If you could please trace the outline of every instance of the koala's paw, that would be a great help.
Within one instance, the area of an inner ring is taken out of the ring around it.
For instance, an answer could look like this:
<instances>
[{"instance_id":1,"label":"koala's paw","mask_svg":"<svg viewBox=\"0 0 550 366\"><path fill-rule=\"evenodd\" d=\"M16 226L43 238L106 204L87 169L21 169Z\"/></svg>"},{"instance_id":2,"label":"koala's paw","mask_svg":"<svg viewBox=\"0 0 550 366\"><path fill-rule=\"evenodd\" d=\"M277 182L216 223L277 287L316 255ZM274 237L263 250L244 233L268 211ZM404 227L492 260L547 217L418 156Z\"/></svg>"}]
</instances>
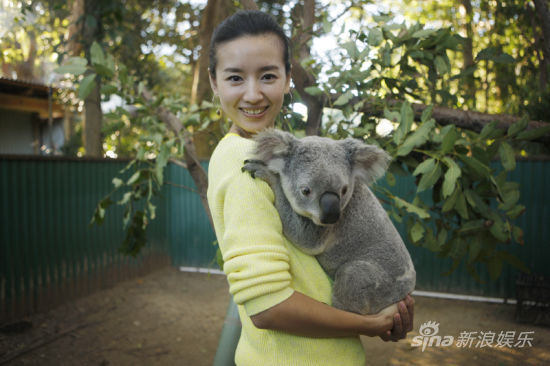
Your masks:
<instances>
[{"instance_id":1,"label":"koala's paw","mask_svg":"<svg viewBox=\"0 0 550 366\"><path fill-rule=\"evenodd\" d=\"M241 170L244 172L248 172L253 178L258 178L263 180L270 184L273 183L274 179L273 173L268 170L266 163L260 160L245 160L243 166Z\"/></svg>"}]
</instances>

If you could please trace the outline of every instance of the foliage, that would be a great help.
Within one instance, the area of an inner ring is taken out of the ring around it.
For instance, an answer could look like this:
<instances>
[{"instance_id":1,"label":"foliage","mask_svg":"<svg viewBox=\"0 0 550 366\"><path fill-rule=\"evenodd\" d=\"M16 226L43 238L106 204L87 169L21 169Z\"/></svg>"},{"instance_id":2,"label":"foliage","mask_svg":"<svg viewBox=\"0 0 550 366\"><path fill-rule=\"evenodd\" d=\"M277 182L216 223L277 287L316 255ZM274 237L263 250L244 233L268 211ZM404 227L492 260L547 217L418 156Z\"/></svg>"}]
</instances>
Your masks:
<instances>
[{"instance_id":1,"label":"foliage","mask_svg":"<svg viewBox=\"0 0 550 366\"><path fill-rule=\"evenodd\" d=\"M377 187L391 205L391 216L398 221L405 220L411 242L453 260L451 272L463 261L474 278L479 278L475 264L482 263L486 265L492 279L499 278L504 262L524 271L528 270L523 263L508 251L512 243L523 245L523 231L513 222L526 208L519 204L519 186L507 180L507 173L515 168L514 141L533 139L548 132L548 128L526 131L527 116L506 131L496 127L496 122L486 125L480 133L460 129L453 125L442 127L431 117L431 107L425 109L420 121L415 121L411 104L405 100L396 111L391 99L430 100L443 104L456 102L454 96L447 92L446 83L462 75L450 75L451 68L447 53L458 48L462 40L448 29L430 30L418 25L390 24L387 18L378 18L378 24L363 32L352 33L356 38L341 45L345 53L342 58L350 60L346 68L336 63L328 73L333 75L326 84L308 88L311 93L339 94L331 106L342 110L325 123L325 133L336 138L352 136L380 146L391 154L394 158L386 178L388 185L395 185L397 175L415 177L416 193L412 203L396 196L387 188ZM383 136L375 133L379 120L364 112L366 102L385 105L384 118L395 126L392 132ZM487 51L478 56L500 62L511 62L506 55ZM501 159L502 168L493 163L493 159ZM421 194L431 189L432 195Z\"/></svg>"},{"instance_id":2,"label":"foliage","mask_svg":"<svg viewBox=\"0 0 550 366\"><path fill-rule=\"evenodd\" d=\"M199 105L190 105L183 100L166 97L161 97L148 104L141 95L146 83L138 81L136 77L129 75L127 67L121 63L116 63L112 55L104 53L98 43L91 45L91 55L90 62L80 57L71 57L64 65L57 68L55 72L68 74L73 78L81 77L77 83L78 89L78 97L84 100L94 87L97 74L102 78L102 94L108 96L115 94L125 102L126 108L119 107L106 115L107 120L117 121L128 126L139 137L135 147L137 154L128 164L112 181L113 190L99 202L91 220L91 224L102 224L107 209L114 204L124 207L123 221L126 237L120 249L123 253L135 256L146 243L146 230L150 221L156 218L155 197L159 196L164 183L164 171L170 158L182 159L184 148L183 138L179 133L169 130L159 118L157 110L161 106L166 108L185 121L184 128L204 129L215 120L219 120L219 116L213 111L211 103L204 102ZM123 195L118 201L113 198L118 195Z\"/></svg>"}]
</instances>

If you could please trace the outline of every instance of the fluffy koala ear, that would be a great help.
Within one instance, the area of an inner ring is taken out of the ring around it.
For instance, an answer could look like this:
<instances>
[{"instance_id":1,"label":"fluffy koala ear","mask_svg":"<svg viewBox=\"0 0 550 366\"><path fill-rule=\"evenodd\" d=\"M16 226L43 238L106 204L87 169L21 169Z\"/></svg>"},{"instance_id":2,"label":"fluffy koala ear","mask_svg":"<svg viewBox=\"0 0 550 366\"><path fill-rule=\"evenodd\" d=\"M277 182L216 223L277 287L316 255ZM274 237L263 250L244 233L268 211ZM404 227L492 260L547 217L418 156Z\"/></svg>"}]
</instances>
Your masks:
<instances>
[{"instance_id":1,"label":"fluffy koala ear","mask_svg":"<svg viewBox=\"0 0 550 366\"><path fill-rule=\"evenodd\" d=\"M256 143L256 147L254 153L255 158L266 162L269 168L276 171L281 171L284 164L284 158L291 152L293 144L298 140L291 134L283 131L272 129L267 129L260 132L253 138Z\"/></svg>"},{"instance_id":2,"label":"fluffy koala ear","mask_svg":"<svg viewBox=\"0 0 550 366\"><path fill-rule=\"evenodd\" d=\"M347 151L354 173L368 184L372 183L384 175L387 168L392 158L382 149L374 145L367 145L356 139L349 138L342 141Z\"/></svg>"}]
</instances>

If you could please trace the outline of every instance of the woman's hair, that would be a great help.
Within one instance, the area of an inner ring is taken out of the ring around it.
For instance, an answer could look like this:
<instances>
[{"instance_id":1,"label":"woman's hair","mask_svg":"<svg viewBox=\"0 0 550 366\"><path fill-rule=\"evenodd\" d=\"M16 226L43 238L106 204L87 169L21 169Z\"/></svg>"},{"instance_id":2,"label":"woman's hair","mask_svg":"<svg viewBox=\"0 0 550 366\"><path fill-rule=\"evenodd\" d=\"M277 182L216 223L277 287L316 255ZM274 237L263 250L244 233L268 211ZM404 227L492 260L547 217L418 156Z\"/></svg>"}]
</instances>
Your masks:
<instances>
[{"instance_id":1,"label":"woman's hair","mask_svg":"<svg viewBox=\"0 0 550 366\"><path fill-rule=\"evenodd\" d=\"M277 23L274 18L267 14L257 10L241 10L227 18L217 26L213 33L210 44L209 57L209 70L213 78L217 77L215 69L217 64L216 51L219 44L233 40L243 36L253 36L267 34L274 34L281 40L284 51L284 56L285 70L287 74L291 71L290 58L290 50L289 41L282 29Z\"/></svg>"}]
</instances>

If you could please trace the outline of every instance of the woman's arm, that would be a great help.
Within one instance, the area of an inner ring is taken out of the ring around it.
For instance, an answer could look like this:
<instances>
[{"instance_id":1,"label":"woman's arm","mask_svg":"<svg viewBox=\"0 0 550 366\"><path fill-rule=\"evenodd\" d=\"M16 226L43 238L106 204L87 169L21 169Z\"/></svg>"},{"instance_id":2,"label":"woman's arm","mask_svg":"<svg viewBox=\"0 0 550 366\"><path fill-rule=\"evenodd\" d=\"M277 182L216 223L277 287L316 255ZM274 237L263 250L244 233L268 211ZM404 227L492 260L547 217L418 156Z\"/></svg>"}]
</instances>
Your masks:
<instances>
[{"instance_id":1,"label":"woman's arm","mask_svg":"<svg viewBox=\"0 0 550 366\"><path fill-rule=\"evenodd\" d=\"M299 292L295 291L288 299L270 308L251 317L252 321L257 328L283 331L297 335L312 337L335 337L365 335L370 336L379 336L384 340L397 340L403 338L412 327L412 309L414 302L407 299L374 315L361 315L341 310L315 300Z\"/></svg>"}]
</instances>

